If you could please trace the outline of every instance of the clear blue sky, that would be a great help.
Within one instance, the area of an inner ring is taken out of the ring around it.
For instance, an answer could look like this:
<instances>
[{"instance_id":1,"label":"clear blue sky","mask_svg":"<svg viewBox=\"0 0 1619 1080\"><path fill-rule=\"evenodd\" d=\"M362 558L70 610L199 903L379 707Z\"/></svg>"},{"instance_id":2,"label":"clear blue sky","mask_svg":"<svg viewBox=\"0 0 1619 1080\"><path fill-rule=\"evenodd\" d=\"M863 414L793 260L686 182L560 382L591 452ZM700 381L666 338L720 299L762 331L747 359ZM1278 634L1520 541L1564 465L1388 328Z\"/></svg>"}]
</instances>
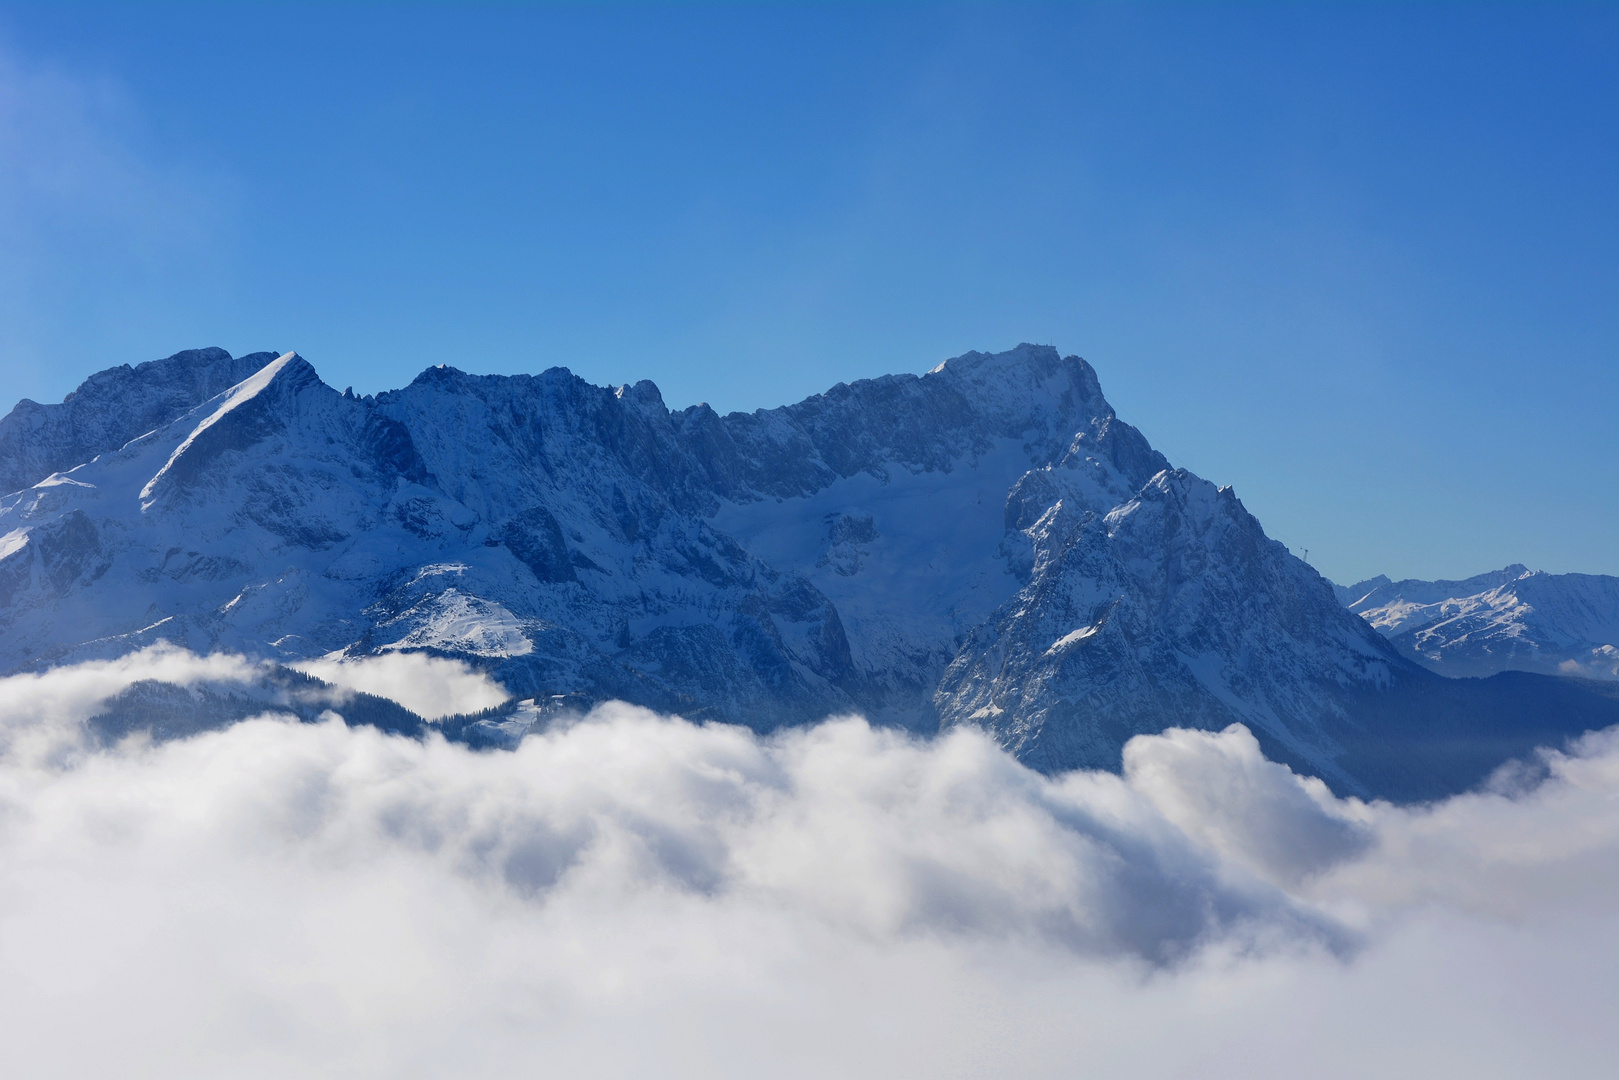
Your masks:
<instances>
[{"instance_id":1,"label":"clear blue sky","mask_svg":"<svg viewBox=\"0 0 1619 1080\"><path fill-rule=\"evenodd\" d=\"M203 345L300 350L333 385L368 392L404 384L430 363L507 373L563 365L600 384L653 378L673 407L705 400L722 410L778 405L860 376L927 369L949 355L1036 340L1091 359L1116 409L1177 463L1235 489L1268 528L1331 577L1467 575L1517 560L1548 570L1619 573L1619 6L1436 5L942 8L920 5L563 7L530 5L0 6L0 397L58 400L89 371Z\"/></svg>"}]
</instances>

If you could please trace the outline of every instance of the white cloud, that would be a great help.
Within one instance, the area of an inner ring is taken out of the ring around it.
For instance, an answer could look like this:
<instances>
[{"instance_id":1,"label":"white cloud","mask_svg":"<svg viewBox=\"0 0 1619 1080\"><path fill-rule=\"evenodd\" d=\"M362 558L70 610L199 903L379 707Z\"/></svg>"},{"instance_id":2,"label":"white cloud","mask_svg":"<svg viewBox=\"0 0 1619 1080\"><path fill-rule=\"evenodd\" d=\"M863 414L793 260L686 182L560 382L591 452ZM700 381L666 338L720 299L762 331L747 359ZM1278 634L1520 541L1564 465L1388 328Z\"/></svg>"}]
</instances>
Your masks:
<instances>
[{"instance_id":1,"label":"white cloud","mask_svg":"<svg viewBox=\"0 0 1619 1080\"><path fill-rule=\"evenodd\" d=\"M82 749L83 723L99 711L104 702L142 679L189 686L204 682L245 683L261 673L263 667L233 654L196 655L165 642L115 659L94 661L0 679L0 752L9 766L25 762L52 761Z\"/></svg>"},{"instance_id":2,"label":"white cloud","mask_svg":"<svg viewBox=\"0 0 1619 1080\"><path fill-rule=\"evenodd\" d=\"M1126 774L1033 775L971 731L924 744L847 719L767 738L612 705L501 753L267 718L178 741L43 755L22 752L49 729L62 746L102 695L158 668L179 681L231 679L242 661L169 652L0 681L0 958L0 1028L10 1075L747 1076L1601 1076L1619 1049L1608 1012L1619 984L1619 732L1593 736L1567 754L1547 754L1540 782L1414 809L1345 801L1263 759L1247 732L1172 732L1131 742Z\"/></svg>"},{"instance_id":3,"label":"white cloud","mask_svg":"<svg viewBox=\"0 0 1619 1080\"><path fill-rule=\"evenodd\" d=\"M1367 810L1358 800L1337 800L1320 779L1298 777L1286 766L1265 760L1253 735L1240 724L1219 733L1175 729L1153 738L1133 739L1126 745L1122 764L1130 785L1194 840L1282 885L1291 886L1363 849L1371 840L1364 823Z\"/></svg>"},{"instance_id":4,"label":"white cloud","mask_svg":"<svg viewBox=\"0 0 1619 1080\"><path fill-rule=\"evenodd\" d=\"M342 688L388 698L429 720L466 712L475 712L504 703L510 696L498 683L461 661L411 653L395 652L376 656L351 659L310 661L291 665L300 671Z\"/></svg>"},{"instance_id":5,"label":"white cloud","mask_svg":"<svg viewBox=\"0 0 1619 1080\"><path fill-rule=\"evenodd\" d=\"M1588 655L1563 661L1557 666L1561 674L1600 679L1619 679L1619 648L1610 643L1592 648Z\"/></svg>"}]
</instances>

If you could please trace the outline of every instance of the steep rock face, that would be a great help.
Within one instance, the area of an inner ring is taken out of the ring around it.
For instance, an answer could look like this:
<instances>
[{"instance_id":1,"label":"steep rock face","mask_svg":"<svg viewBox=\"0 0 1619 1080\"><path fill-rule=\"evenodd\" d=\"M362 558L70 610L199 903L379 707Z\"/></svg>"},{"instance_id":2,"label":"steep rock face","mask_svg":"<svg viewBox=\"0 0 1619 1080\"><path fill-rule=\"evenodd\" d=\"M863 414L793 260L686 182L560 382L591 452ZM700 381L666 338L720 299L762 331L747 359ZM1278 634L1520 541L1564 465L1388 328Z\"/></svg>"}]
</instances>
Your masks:
<instances>
[{"instance_id":1,"label":"steep rock face","mask_svg":"<svg viewBox=\"0 0 1619 1080\"><path fill-rule=\"evenodd\" d=\"M257 353L235 359L220 348L183 351L165 359L107 369L91 377L60 404L43 405L24 398L0 422L0 493L10 493L120 447L246 379L274 358L274 353Z\"/></svg>"},{"instance_id":2,"label":"steep rock face","mask_svg":"<svg viewBox=\"0 0 1619 1080\"><path fill-rule=\"evenodd\" d=\"M1348 586L1335 586L1339 600L1389 639L1402 653L1431 670L1450 677L1486 676L1505 671L1528 671L1619 681L1619 577L1578 574L1551 575L1515 565L1460 581L1391 581L1383 576Z\"/></svg>"},{"instance_id":3,"label":"steep rock face","mask_svg":"<svg viewBox=\"0 0 1619 1080\"><path fill-rule=\"evenodd\" d=\"M1338 782L1349 778L1332 770L1349 719L1342 692L1351 687L1387 688L1404 664L1369 628L1335 617L1333 597L1325 581L1266 535L1233 494L1180 469L1156 474L1129 500L1111 508L1072 483L1021 532L1033 549L1031 580L970 637L941 682L937 697L945 723L980 723L1029 761L1049 767L1074 761L1104 767L1128 736L1161 729L1166 713L1194 726L1219 727L1241 720L1281 747L1283 759L1306 761ZM1025 502L1014 525L1036 514Z\"/></svg>"},{"instance_id":4,"label":"steep rock face","mask_svg":"<svg viewBox=\"0 0 1619 1080\"><path fill-rule=\"evenodd\" d=\"M126 379L154 425L115 447L121 430L98 411L80 434L67 418L51 453L85 457L0 500L0 671L121 652L160 640L282 661L416 649L462 659L492 673L516 695L515 713L469 720L493 746L519 738L534 717L608 698L766 729L851 710L927 733L947 724L978 723L1036 767L1115 766L1125 738L1174 724L1250 723L1273 753L1348 790L1418 797L1474 782L1506 756L1567 732L1619 721L1619 703L1570 691L1554 716L1536 708L1534 684L1462 687L1423 671L1336 602L1330 585L1267 537L1233 494L1174 468L1110 408L1088 363L1027 344L1003 354L967 353L927 373L859 381L783 408L721 417L703 405L671 412L652 383L604 389L556 368L534 376L475 376L436 366L403 389L360 400L331 390L297 354L267 355L244 375L218 350L93 378L86 387ZM12 455L17 476L46 467ZM242 377L193 402L228 374Z\"/></svg>"}]
</instances>

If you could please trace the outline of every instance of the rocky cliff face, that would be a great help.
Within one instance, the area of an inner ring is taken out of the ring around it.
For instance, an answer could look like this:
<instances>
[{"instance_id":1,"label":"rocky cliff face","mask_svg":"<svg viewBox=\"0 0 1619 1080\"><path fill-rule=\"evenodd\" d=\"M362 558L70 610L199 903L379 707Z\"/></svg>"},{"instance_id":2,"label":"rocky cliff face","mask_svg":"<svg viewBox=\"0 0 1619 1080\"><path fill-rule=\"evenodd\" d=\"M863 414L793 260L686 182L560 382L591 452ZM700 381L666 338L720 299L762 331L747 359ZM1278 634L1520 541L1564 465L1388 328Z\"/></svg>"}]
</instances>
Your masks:
<instances>
[{"instance_id":1,"label":"rocky cliff face","mask_svg":"<svg viewBox=\"0 0 1619 1080\"><path fill-rule=\"evenodd\" d=\"M362 400L333 390L296 354L241 358L210 349L97 375L60 407L23 403L0 423L0 472L19 488L0 501L0 671L122 652L160 639L285 661L414 649L463 659L491 672L522 700L586 702L608 698L766 729L849 710L920 731L979 723L1037 767L1115 766L1124 738L1174 724L1249 723L1275 754L1350 790L1422 794L1473 781L1504 754L1591 719L1577 708L1553 722L1516 703L1489 723L1512 736L1463 768L1450 761L1394 782L1378 764L1413 734L1400 702L1446 690L1335 600L1331 586L1266 536L1233 493L1175 469L1109 407L1090 364L1028 344L1002 354L967 353L927 373L856 382L784 408L721 417L705 406L669 411L653 384L597 388L558 368L533 376L493 377L433 367L402 389Z\"/></svg>"},{"instance_id":2,"label":"rocky cliff face","mask_svg":"<svg viewBox=\"0 0 1619 1080\"><path fill-rule=\"evenodd\" d=\"M1460 581L1392 581L1382 576L1349 586L1335 586L1339 600L1389 639L1405 655L1439 674L1461 677L1491 675L1505 671L1529 671L1606 680L1619 680L1619 577L1578 574L1552 575L1515 565Z\"/></svg>"},{"instance_id":3,"label":"rocky cliff face","mask_svg":"<svg viewBox=\"0 0 1619 1080\"><path fill-rule=\"evenodd\" d=\"M1166 711L1195 726L1218 727L1239 719L1285 746L1285 756L1305 760L1329 776L1348 718L1340 693L1348 687L1387 689L1404 666L1368 629L1335 617L1331 593L1317 574L1268 537L1232 492L1179 470L1155 473L1134 495L1112 507L1073 483L1053 502L1048 471L1024 477L1009 508L1008 541L1026 540L1032 565L1029 582L970 637L944 676L937 695L946 721L985 724L1007 745L1039 764L1106 764L1128 736L1161 728ZM1070 455L1059 468L1085 468ZM1040 493L1031 503L1020 498L1032 489Z\"/></svg>"}]
</instances>

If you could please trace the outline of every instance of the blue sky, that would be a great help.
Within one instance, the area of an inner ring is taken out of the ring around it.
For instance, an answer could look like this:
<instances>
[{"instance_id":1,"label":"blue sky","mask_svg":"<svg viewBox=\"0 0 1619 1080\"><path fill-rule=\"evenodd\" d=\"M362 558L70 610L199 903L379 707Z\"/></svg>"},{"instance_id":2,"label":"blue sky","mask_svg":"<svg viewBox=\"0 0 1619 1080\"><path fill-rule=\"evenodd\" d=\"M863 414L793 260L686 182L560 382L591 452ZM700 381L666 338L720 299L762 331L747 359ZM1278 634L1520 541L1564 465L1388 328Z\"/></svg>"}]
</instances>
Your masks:
<instances>
[{"instance_id":1,"label":"blue sky","mask_svg":"<svg viewBox=\"0 0 1619 1080\"><path fill-rule=\"evenodd\" d=\"M1619 572L1619 8L1529 6L755 6L15 5L0 3L0 397L58 400L90 371L195 347L298 349L337 387L383 390L438 362L484 373L567 367L600 384L653 378L671 406L771 407L858 377L927 369L949 355L1037 340L1092 360L1116 409L1177 463L1235 489L1271 532L1338 581L1370 575L1463 576L1517 560L1552 571Z\"/></svg>"}]
</instances>

